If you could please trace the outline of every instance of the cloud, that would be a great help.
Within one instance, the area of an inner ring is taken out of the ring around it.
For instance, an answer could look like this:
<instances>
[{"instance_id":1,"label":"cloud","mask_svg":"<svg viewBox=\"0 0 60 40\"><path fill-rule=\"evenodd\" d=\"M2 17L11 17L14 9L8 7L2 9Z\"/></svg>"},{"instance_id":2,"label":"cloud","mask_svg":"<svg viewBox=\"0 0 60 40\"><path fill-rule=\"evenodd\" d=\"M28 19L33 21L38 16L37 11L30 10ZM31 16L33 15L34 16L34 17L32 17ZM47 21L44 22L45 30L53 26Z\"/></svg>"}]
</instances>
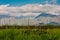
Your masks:
<instances>
[{"instance_id":1,"label":"cloud","mask_svg":"<svg viewBox=\"0 0 60 40\"><path fill-rule=\"evenodd\" d=\"M58 15L60 14L60 6L56 5L47 4L43 5L39 4L35 5L36 4L29 4L21 6L13 6L13 7L8 4L4 5L0 5L0 14L2 14L6 15L7 14L11 16L36 16L40 14L40 12L47 12L51 14Z\"/></svg>"}]
</instances>

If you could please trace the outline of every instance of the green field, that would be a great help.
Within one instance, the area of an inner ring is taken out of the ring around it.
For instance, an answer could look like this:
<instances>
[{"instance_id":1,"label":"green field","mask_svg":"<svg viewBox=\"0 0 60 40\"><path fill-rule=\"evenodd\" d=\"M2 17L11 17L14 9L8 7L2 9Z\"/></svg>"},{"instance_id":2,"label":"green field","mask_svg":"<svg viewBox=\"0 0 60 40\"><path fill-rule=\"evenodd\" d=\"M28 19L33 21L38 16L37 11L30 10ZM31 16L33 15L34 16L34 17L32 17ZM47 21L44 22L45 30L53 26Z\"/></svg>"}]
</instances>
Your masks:
<instances>
[{"instance_id":1,"label":"green field","mask_svg":"<svg viewBox=\"0 0 60 40\"><path fill-rule=\"evenodd\" d=\"M60 25L58 26L49 25L41 26L21 26L15 25L11 26L10 24L10 26L6 25L2 26L0 26L0 40L60 40Z\"/></svg>"},{"instance_id":2,"label":"green field","mask_svg":"<svg viewBox=\"0 0 60 40\"><path fill-rule=\"evenodd\" d=\"M4 29L2 30L1 28L0 33L0 40L60 40L60 29L55 28L53 29Z\"/></svg>"}]
</instances>

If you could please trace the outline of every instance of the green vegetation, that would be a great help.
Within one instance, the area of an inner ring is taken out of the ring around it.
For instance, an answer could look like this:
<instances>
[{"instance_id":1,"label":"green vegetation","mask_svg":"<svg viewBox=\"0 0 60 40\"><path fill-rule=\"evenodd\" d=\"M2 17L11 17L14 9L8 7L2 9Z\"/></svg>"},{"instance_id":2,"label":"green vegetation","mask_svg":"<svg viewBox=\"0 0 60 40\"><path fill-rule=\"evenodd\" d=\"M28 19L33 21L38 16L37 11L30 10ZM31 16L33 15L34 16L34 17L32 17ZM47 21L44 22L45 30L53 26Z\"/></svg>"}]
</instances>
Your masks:
<instances>
[{"instance_id":1,"label":"green vegetation","mask_svg":"<svg viewBox=\"0 0 60 40\"><path fill-rule=\"evenodd\" d=\"M5 26L0 26L0 40L60 40L60 26L54 26L50 25L40 26L35 27L37 26L20 26L16 25L12 26L4 25Z\"/></svg>"},{"instance_id":2,"label":"green vegetation","mask_svg":"<svg viewBox=\"0 0 60 40\"><path fill-rule=\"evenodd\" d=\"M49 30L41 29L3 29L5 30L0 30L0 40L60 40L60 29L47 29Z\"/></svg>"},{"instance_id":3,"label":"green vegetation","mask_svg":"<svg viewBox=\"0 0 60 40\"><path fill-rule=\"evenodd\" d=\"M34 26L25 26L13 25L2 25L4 26L0 26L0 29L50 29L59 28L60 30L60 25L56 25L58 26L54 25L46 25L36 26L32 25Z\"/></svg>"}]
</instances>

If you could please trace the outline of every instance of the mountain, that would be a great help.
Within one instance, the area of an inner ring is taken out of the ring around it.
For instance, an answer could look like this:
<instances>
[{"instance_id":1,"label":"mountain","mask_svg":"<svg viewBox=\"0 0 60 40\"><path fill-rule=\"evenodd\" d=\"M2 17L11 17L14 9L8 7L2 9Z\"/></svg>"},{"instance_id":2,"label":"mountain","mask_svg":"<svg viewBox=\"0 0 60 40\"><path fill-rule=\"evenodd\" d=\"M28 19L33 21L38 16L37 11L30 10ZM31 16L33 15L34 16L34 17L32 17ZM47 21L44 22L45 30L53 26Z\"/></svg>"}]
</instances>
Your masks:
<instances>
[{"instance_id":1,"label":"mountain","mask_svg":"<svg viewBox=\"0 0 60 40\"><path fill-rule=\"evenodd\" d=\"M34 16L22 16L18 17L14 17L17 19L26 18L34 18Z\"/></svg>"},{"instance_id":2,"label":"mountain","mask_svg":"<svg viewBox=\"0 0 60 40\"><path fill-rule=\"evenodd\" d=\"M54 25L52 24L56 25L60 24L60 21L58 20L60 20L58 15L54 15L49 13L46 13L42 12L41 14L34 18L37 19L38 23L50 24L51 24Z\"/></svg>"},{"instance_id":3,"label":"mountain","mask_svg":"<svg viewBox=\"0 0 60 40\"><path fill-rule=\"evenodd\" d=\"M7 15L0 15L0 18L9 18L11 16Z\"/></svg>"},{"instance_id":4,"label":"mountain","mask_svg":"<svg viewBox=\"0 0 60 40\"><path fill-rule=\"evenodd\" d=\"M45 17L57 17L57 15L53 15L48 13L42 12L41 14L34 18Z\"/></svg>"},{"instance_id":5,"label":"mountain","mask_svg":"<svg viewBox=\"0 0 60 40\"><path fill-rule=\"evenodd\" d=\"M34 18L34 16L18 16L20 17L16 16L12 16L1 14L0 13L0 18L8 18L13 17L17 19L26 18Z\"/></svg>"},{"instance_id":6,"label":"mountain","mask_svg":"<svg viewBox=\"0 0 60 40\"><path fill-rule=\"evenodd\" d=\"M54 25L59 25L59 23L55 22L51 22L47 24Z\"/></svg>"}]
</instances>

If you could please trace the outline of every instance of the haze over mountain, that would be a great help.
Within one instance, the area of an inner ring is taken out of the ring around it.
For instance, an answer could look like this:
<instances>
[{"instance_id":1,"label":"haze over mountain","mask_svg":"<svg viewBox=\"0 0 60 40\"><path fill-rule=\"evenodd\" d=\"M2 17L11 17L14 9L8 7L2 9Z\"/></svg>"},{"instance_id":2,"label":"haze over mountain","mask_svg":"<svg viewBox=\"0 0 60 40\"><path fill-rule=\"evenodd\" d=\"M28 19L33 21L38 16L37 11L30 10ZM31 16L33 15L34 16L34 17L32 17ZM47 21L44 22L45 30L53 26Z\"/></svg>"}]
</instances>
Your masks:
<instances>
[{"instance_id":1,"label":"haze over mountain","mask_svg":"<svg viewBox=\"0 0 60 40\"><path fill-rule=\"evenodd\" d=\"M54 15L49 13L46 13L42 12L41 14L36 17L36 18L43 17L58 17L58 15Z\"/></svg>"},{"instance_id":2,"label":"haze over mountain","mask_svg":"<svg viewBox=\"0 0 60 40\"><path fill-rule=\"evenodd\" d=\"M11 0L5 0L7 1L3 0L0 0L1 4L0 2L0 15L6 15L7 16L8 15L14 17L18 17L18 18L22 17L20 18L27 17L34 17L38 16L41 12L46 12L51 14L58 15L60 14L60 7L59 3L60 5L60 0L13 0L15 1Z\"/></svg>"},{"instance_id":3,"label":"haze over mountain","mask_svg":"<svg viewBox=\"0 0 60 40\"><path fill-rule=\"evenodd\" d=\"M0 0L2 2L0 3L0 20L2 19L2 20L5 20L7 23L8 19L12 20L13 22L14 20L11 19L16 19L17 22L17 18L18 20L23 20L23 19L26 19L27 20L31 18L32 19L33 18L33 20L29 20L34 22L38 21L37 19L39 19L39 22L42 22L42 23L44 22L44 23L49 23L49 22L57 22L60 23L59 19L60 20L60 5L59 5L60 1L57 0L54 3L53 0L49 0L47 1L47 0L26 0L26 1L25 0L15 0L15 1L13 1L12 0L10 1L10 0L9 1L7 0L6 2L5 0ZM36 18L34 19L34 18ZM5 19L6 19L6 20ZM34 21L33 20L34 20ZM3 22L3 21L2 22Z\"/></svg>"},{"instance_id":4,"label":"haze over mountain","mask_svg":"<svg viewBox=\"0 0 60 40\"><path fill-rule=\"evenodd\" d=\"M5 5L0 5L0 15L7 15L17 17L25 16L23 17L28 16L26 17L30 16L33 17L34 15L34 17L38 16L41 12L45 12L55 15L59 15L60 13L60 6L58 5L47 4L41 5L43 4L28 4L23 6L19 6L13 7L15 6L11 7L13 6L9 6L9 4Z\"/></svg>"},{"instance_id":5,"label":"haze over mountain","mask_svg":"<svg viewBox=\"0 0 60 40\"><path fill-rule=\"evenodd\" d=\"M59 15L55 15L43 12L41 12L41 14L34 18L36 18L38 22L39 23L50 24L51 24L54 25L52 24L57 25L58 24L59 26L60 22L60 16Z\"/></svg>"}]
</instances>

